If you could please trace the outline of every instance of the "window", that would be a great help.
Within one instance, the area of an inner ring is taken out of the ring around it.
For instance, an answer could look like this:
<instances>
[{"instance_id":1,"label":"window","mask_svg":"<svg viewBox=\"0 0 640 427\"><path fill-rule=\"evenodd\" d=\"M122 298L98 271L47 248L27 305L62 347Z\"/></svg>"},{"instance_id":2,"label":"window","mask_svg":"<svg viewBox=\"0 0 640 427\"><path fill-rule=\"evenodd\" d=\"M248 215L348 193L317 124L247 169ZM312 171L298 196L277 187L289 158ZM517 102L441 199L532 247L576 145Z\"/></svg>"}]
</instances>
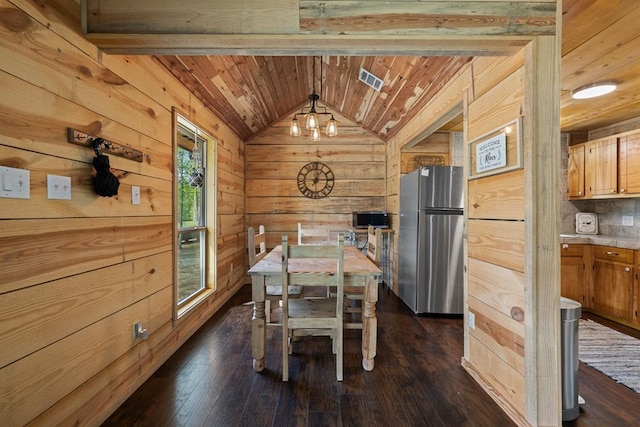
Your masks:
<instances>
[{"instance_id":1,"label":"window","mask_svg":"<svg viewBox=\"0 0 640 427\"><path fill-rule=\"evenodd\" d=\"M208 224L215 224L214 220L208 221L209 218L215 218L215 206L208 206L212 202L207 197L207 192L215 193L215 170L210 170L209 163L215 169L215 149L216 141L193 124L180 115L176 113L176 164L176 201L175 211L176 237L176 298L179 314L195 302L206 290L214 288L215 282L207 272L207 265L215 265L215 260L207 259L207 255L215 257L215 242L209 243L206 236L215 234L210 232Z\"/></svg>"}]
</instances>

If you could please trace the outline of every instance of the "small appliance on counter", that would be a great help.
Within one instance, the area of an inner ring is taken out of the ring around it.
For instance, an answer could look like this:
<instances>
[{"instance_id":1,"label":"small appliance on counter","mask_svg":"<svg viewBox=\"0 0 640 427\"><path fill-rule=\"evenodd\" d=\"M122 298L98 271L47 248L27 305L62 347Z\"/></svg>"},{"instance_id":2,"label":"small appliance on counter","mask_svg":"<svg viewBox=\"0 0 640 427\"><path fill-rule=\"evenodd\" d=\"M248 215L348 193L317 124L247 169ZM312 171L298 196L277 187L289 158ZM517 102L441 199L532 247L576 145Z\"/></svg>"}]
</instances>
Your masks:
<instances>
[{"instance_id":1,"label":"small appliance on counter","mask_svg":"<svg viewBox=\"0 0 640 427\"><path fill-rule=\"evenodd\" d=\"M596 213L591 213L581 212L576 214L576 234L598 234L598 218Z\"/></svg>"},{"instance_id":2,"label":"small appliance on counter","mask_svg":"<svg viewBox=\"0 0 640 427\"><path fill-rule=\"evenodd\" d=\"M352 226L357 229L367 229L370 225L376 228L389 228L389 219L388 212L384 211L362 211L358 212L353 212L352 221Z\"/></svg>"}]
</instances>

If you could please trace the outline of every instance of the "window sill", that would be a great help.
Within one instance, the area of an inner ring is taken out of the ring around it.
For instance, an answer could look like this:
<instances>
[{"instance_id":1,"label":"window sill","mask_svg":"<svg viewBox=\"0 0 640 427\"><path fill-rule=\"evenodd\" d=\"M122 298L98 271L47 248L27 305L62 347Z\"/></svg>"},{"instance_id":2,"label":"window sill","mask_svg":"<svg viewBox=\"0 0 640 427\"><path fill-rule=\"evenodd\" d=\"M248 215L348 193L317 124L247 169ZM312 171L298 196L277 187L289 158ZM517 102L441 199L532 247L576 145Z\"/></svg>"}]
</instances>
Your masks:
<instances>
[{"instance_id":1,"label":"window sill","mask_svg":"<svg viewBox=\"0 0 640 427\"><path fill-rule=\"evenodd\" d=\"M201 291L188 301L179 306L177 310L177 320L179 320L186 314L193 309L200 305L200 303L204 301L210 297L216 290L212 288L206 288Z\"/></svg>"}]
</instances>

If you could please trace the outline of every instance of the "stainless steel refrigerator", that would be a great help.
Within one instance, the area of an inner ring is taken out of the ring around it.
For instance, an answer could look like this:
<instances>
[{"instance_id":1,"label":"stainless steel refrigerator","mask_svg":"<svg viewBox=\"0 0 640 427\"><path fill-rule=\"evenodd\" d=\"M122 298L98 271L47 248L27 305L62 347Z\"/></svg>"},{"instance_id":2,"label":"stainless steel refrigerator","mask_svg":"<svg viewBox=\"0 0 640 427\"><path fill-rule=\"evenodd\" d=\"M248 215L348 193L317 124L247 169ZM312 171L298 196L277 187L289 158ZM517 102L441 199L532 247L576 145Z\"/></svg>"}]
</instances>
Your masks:
<instances>
[{"instance_id":1,"label":"stainless steel refrigerator","mask_svg":"<svg viewBox=\"0 0 640 427\"><path fill-rule=\"evenodd\" d=\"M398 295L414 313L455 314L463 314L463 229L464 225L463 206L463 168L447 166L427 166L401 177L400 186L400 215L398 268L399 272Z\"/></svg>"}]
</instances>

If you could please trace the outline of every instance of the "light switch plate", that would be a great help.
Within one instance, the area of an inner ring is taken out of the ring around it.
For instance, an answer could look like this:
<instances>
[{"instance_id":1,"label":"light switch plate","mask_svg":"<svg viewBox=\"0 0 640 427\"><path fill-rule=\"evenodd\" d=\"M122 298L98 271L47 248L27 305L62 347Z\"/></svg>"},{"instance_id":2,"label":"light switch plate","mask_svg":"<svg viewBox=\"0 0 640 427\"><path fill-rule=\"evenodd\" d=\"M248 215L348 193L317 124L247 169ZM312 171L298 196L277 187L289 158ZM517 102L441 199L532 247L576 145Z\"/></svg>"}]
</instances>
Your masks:
<instances>
[{"instance_id":1,"label":"light switch plate","mask_svg":"<svg viewBox=\"0 0 640 427\"><path fill-rule=\"evenodd\" d=\"M71 200L71 178L66 176L50 175L49 173L47 176L47 195L48 199Z\"/></svg>"},{"instance_id":2,"label":"light switch plate","mask_svg":"<svg viewBox=\"0 0 640 427\"><path fill-rule=\"evenodd\" d=\"M469 311L468 314L468 324L469 328L474 329L475 329L475 315L473 312Z\"/></svg>"},{"instance_id":3,"label":"light switch plate","mask_svg":"<svg viewBox=\"0 0 640 427\"><path fill-rule=\"evenodd\" d=\"M30 199L30 171L21 169L0 166L0 198Z\"/></svg>"},{"instance_id":4,"label":"light switch plate","mask_svg":"<svg viewBox=\"0 0 640 427\"><path fill-rule=\"evenodd\" d=\"M140 187L138 186L132 186L131 189L131 203L134 205L138 205L141 203L140 196Z\"/></svg>"}]
</instances>

